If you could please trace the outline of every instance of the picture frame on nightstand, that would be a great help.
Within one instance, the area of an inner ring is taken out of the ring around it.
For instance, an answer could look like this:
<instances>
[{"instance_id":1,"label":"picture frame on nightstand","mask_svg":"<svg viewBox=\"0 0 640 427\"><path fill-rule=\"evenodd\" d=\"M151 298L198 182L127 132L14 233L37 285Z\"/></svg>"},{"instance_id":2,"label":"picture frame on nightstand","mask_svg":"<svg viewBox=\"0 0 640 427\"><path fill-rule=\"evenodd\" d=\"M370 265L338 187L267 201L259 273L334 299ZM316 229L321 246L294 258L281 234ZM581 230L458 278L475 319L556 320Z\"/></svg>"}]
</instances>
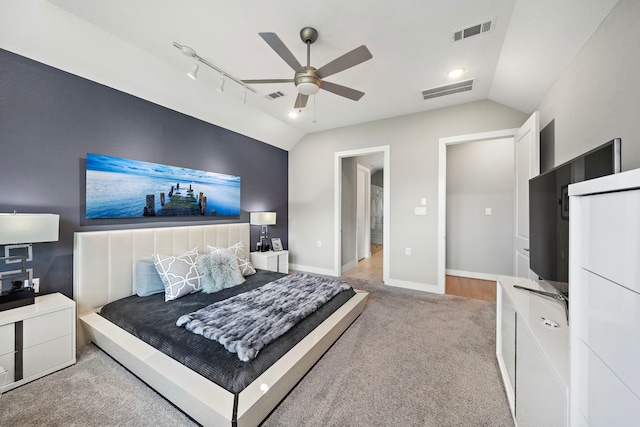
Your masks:
<instances>
[{"instance_id":1,"label":"picture frame on nightstand","mask_svg":"<svg viewBox=\"0 0 640 427\"><path fill-rule=\"evenodd\" d=\"M272 250L275 251L282 251L283 249L282 243L280 238L273 238L271 239L272 245Z\"/></svg>"}]
</instances>

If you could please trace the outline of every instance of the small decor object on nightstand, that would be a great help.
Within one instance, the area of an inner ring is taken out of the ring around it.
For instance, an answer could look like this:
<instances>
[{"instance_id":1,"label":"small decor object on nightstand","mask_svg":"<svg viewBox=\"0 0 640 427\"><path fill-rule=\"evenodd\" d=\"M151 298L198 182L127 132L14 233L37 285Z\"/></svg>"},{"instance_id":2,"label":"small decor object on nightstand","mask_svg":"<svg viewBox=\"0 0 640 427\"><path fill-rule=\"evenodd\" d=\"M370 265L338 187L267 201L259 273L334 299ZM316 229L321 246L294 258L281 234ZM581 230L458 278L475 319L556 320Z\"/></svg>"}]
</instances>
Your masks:
<instances>
[{"instance_id":1,"label":"small decor object on nightstand","mask_svg":"<svg viewBox=\"0 0 640 427\"><path fill-rule=\"evenodd\" d=\"M273 238L271 239L272 243L272 250L275 251L282 251L283 249L282 245L281 240L280 238Z\"/></svg>"}]
</instances>

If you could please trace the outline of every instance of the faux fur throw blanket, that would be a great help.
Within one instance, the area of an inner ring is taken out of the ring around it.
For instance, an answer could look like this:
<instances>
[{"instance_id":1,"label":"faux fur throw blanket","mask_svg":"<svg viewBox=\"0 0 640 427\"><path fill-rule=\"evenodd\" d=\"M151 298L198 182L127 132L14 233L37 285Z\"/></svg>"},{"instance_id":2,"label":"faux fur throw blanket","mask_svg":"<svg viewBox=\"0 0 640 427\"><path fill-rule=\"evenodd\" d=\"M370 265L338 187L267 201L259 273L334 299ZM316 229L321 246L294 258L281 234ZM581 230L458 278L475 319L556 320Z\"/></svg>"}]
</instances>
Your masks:
<instances>
[{"instance_id":1,"label":"faux fur throw blanket","mask_svg":"<svg viewBox=\"0 0 640 427\"><path fill-rule=\"evenodd\" d=\"M262 348L286 332L340 292L351 288L346 283L302 273L296 273L271 282L258 288L212 304L197 311L180 317L176 322L177 326L184 326L187 330L219 342L229 351L238 355L239 359L246 362L254 359Z\"/></svg>"}]
</instances>

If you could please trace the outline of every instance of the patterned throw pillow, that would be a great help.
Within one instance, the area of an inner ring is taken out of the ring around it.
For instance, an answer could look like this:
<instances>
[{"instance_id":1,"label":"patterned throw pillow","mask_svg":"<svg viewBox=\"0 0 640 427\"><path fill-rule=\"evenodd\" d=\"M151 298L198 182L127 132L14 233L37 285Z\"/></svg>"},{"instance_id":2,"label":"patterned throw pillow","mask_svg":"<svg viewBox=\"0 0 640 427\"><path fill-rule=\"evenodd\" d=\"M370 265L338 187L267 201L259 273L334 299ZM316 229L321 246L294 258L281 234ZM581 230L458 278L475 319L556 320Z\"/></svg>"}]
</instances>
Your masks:
<instances>
[{"instance_id":1,"label":"patterned throw pillow","mask_svg":"<svg viewBox=\"0 0 640 427\"><path fill-rule=\"evenodd\" d=\"M174 300L190 293L193 293L201 290L200 277L197 268L197 263L198 253L197 248L178 256L169 256L154 254L153 257L155 266L162 280L165 287L165 301L169 301Z\"/></svg>"},{"instance_id":2,"label":"patterned throw pillow","mask_svg":"<svg viewBox=\"0 0 640 427\"><path fill-rule=\"evenodd\" d=\"M244 283L245 279L240 270L238 263L234 254L225 250L199 256L197 262L198 269L200 273L202 288L202 292L207 293L212 293Z\"/></svg>"},{"instance_id":3,"label":"patterned throw pillow","mask_svg":"<svg viewBox=\"0 0 640 427\"><path fill-rule=\"evenodd\" d=\"M248 258L247 253L244 246L242 242L239 242L227 248L223 248L215 247L207 245L206 247L207 253L213 253L221 251L229 251L235 255L241 272L243 276L247 276L255 274L256 270L253 266Z\"/></svg>"}]
</instances>

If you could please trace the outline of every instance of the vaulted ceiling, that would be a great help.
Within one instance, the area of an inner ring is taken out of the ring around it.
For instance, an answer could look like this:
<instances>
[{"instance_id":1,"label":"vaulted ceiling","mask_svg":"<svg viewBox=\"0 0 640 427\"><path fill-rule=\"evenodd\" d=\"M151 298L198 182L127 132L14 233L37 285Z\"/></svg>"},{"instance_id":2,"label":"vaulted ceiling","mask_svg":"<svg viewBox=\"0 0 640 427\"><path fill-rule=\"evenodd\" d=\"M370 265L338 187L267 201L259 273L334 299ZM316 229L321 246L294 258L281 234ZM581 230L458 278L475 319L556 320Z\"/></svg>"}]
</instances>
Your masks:
<instances>
[{"instance_id":1,"label":"vaulted ceiling","mask_svg":"<svg viewBox=\"0 0 640 427\"><path fill-rule=\"evenodd\" d=\"M112 0L108 1L50 0L52 4L146 54L155 57L160 65L175 72L161 74L157 67L143 71L159 79L157 90L168 91L166 104L171 104L171 90L179 96L186 84L194 95L193 111L182 111L195 116L207 116L195 110L214 103L264 113L302 134L440 108L488 98L529 114L613 7L618 0L365 0L353 1L335 0L307 1L303 0L235 1L209 0ZM315 27L320 35L310 49L311 64L317 68L362 45L366 45L373 56L370 60L328 77L327 81L356 89L366 94L357 102L323 90L311 97L296 119L289 118L297 93L294 83L251 84L243 105L243 87L226 78L223 93L216 91L220 81L219 73L201 63L197 81L188 81L186 74L193 66L193 58L183 55L173 42L191 47L196 53L237 79L293 79L294 71L257 33L275 32L301 64L306 65L306 48L298 33L305 26ZM472 78L472 90L424 100L421 91ZM490 31L453 42L454 32L485 22L491 22ZM119 57L113 52L104 57L110 68L128 66L129 56ZM452 80L446 74L458 66L466 70L462 77ZM91 49L97 54L90 60L99 62L101 46L92 41ZM277 92L283 95L275 100L268 95ZM180 111L186 108L167 105Z\"/></svg>"}]
</instances>

